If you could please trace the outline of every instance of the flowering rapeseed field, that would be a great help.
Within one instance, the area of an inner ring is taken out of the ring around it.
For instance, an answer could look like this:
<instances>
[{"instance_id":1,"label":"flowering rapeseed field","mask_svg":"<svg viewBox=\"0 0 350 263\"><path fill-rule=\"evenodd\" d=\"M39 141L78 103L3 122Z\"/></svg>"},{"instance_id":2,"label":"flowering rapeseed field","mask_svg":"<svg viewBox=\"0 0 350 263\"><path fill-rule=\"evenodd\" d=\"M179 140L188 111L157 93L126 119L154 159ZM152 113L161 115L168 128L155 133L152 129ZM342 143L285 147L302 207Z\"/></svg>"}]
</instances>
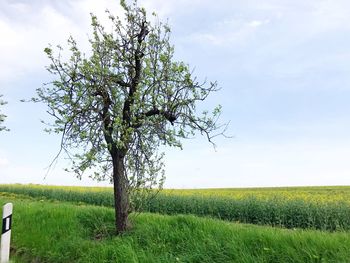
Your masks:
<instances>
[{"instance_id":1,"label":"flowering rapeseed field","mask_svg":"<svg viewBox=\"0 0 350 263\"><path fill-rule=\"evenodd\" d=\"M350 230L350 186L333 186L331 187L295 187L273 188L194 189L183 190L171 189L162 190L156 197L151 199L143 205L139 212L145 211L166 214L193 214L199 216L212 217L230 221L275 226L289 228L307 228L334 231ZM62 201L91 204L109 207L113 206L113 189L108 187L73 187L29 185L0 185L0 192L8 192L43 199L52 199Z\"/></svg>"}]
</instances>

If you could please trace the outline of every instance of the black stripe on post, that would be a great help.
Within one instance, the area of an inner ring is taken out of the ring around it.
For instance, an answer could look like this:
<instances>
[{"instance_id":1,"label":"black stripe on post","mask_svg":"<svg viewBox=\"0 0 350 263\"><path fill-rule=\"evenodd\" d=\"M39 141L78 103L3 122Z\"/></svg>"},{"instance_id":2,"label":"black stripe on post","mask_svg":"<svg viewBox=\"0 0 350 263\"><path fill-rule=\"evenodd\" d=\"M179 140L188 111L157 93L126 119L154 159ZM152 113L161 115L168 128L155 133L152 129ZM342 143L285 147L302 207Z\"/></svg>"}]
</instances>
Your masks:
<instances>
[{"instance_id":1,"label":"black stripe on post","mask_svg":"<svg viewBox=\"0 0 350 263\"><path fill-rule=\"evenodd\" d=\"M7 216L9 217L3 218L2 225L2 234L3 234L9 231L10 229L11 231L12 219L12 213L11 215ZM9 221L8 225L7 223L6 225L7 221Z\"/></svg>"}]
</instances>

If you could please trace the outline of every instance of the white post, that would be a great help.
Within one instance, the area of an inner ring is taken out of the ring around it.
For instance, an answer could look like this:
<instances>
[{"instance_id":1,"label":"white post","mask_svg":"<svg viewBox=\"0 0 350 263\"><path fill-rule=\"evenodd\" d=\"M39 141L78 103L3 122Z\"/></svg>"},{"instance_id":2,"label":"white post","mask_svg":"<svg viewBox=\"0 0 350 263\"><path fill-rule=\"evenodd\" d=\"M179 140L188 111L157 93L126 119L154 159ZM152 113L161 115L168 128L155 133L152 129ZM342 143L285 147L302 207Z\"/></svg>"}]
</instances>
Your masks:
<instances>
[{"instance_id":1,"label":"white post","mask_svg":"<svg viewBox=\"0 0 350 263\"><path fill-rule=\"evenodd\" d=\"M9 262L10 248L11 228L12 220L12 215L13 207L12 203L8 203L3 206L2 226L1 245L0 263L7 263Z\"/></svg>"}]
</instances>

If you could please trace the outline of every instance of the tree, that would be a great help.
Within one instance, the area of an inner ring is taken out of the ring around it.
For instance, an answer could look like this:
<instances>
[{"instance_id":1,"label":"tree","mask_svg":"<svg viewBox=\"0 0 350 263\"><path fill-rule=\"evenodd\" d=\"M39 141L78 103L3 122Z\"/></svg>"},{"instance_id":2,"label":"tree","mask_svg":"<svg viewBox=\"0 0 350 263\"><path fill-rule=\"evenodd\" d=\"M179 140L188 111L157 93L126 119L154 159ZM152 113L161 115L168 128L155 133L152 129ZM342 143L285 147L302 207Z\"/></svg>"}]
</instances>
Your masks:
<instances>
[{"instance_id":1,"label":"tree","mask_svg":"<svg viewBox=\"0 0 350 263\"><path fill-rule=\"evenodd\" d=\"M91 54L87 57L78 49L76 41L71 37L67 40L70 51L69 58L63 61L62 49L59 45L57 55L50 46L45 51L52 63L47 68L57 79L37 90L37 97L32 99L35 102L45 102L48 106L48 111L55 119L48 131L61 134L61 148L72 160L72 170L80 177L85 171L89 171L95 179L101 180L110 179L114 187L115 211L115 223L117 234L126 231L128 224L128 215L134 205L130 198L135 193L162 186L164 178L163 154L159 149L161 145L177 147L181 147L181 139L192 137L199 131L211 142L215 132L224 127L217 124L221 109L219 105L210 114L207 110L197 117L196 104L204 100L213 92L218 90L216 83L199 83L193 75L188 65L173 60L174 48L169 42L170 31L169 26L158 21L153 23L147 20L145 10L137 6L136 0L130 6L121 0L121 5L126 12L123 20L107 11L109 18L113 25L113 32L107 32L94 15L91 15L93 34L90 40Z\"/></svg>"},{"instance_id":2,"label":"tree","mask_svg":"<svg viewBox=\"0 0 350 263\"><path fill-rule=\"evenodd\" d=\"M1 110L0 113L0 131L8 131L8 130L5 125L4 127L2 124L7 116L1 113ZM0 106L2 106L6 104L7 104L7 102L2 100L1 97L3 97L3 95L0 95Z\"/></svg>"}]
</instances>

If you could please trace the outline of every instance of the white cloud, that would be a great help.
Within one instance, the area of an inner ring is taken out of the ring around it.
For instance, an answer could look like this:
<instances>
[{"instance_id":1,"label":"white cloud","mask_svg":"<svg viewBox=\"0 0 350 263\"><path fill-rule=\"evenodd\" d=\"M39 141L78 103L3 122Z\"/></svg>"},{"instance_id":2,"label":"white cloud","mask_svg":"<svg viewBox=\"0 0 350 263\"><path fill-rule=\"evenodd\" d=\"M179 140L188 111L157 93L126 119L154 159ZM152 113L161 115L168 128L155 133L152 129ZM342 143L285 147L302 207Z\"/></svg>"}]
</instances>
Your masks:
<instances>
[{"instance_id":1,"label":"white cloud","mask_svg":"<svg viewBox=\"0 0 350 263\"><path fill-rule=\"evenodd\" d=\"M0 158L0 168L3 168L9 165L9 160L7 158L1 157Z\"/></svg>"},{"instance_id":2,"label":"white cloud","mask_svg":"<svg viewBox=\"0 0 350 263\"><path fill-rule=\"evenodd\" d=\"M31 3L7 3L2 7L8 14L0 13L0 34L2 37L0 44L0 56L1 60L0 69L0 83L17 78L22 75L39 70L44 71L44 66L49 63L43 50L50 42L54 45L60 44L64 46L69 35L72 35L84 49L88 44L88 34L90 34L90 11L98 16L103 24L108 20L105 10L108 8L117 15L122 12L117 3L113 5L111 2L106 0L97 2L90 0L86 1L75 1L70 3L69 1L61 1L61 6L51 5L47 2L44 4L35 2Z\"/></svg>"},{"instance_id":3,"label":"white cloud","mask_svg":"<svg viewBox=\"0 0 350 263\"><path fill-rule=\"evenodd\" d=\"M227 143L222 147L219 146L217 152L210 150L210 146L196 149L187 148L183 151L172 151L167 157L167 176L166 187L171 188L197 188L220 187L241 187L264 186L319 185L350 185L350 179L349 174L350 168L350 164L348 156L350 155L350 145L345 146L335 143L330 143L315 141L292 141L288 143L266 142L246 142L233 140Z\"/></svg>"},{"instance_id":4,"label":"white cloud","mask_svg":"<svg viewBox=\"0 0 350 263\"><path fill-rule=\"evenodd\" d=\"M261 64L257 65L258 69L265 67L272 53L276 57L275 60L283 62L283 56L292 57L287 54L303 51L312 40L317 39L322 42L323 40L328 38L330 33L335 32L347 32L350 28L350 2L341 0L337 1L278 1L270 0L263 3L260 1L237 1L230 4L226 3L225 8L220 8L221 12L214 17L222 20L211 19L211 15L207 15L208 19L208 23L196 31L191 32L186 36L182 36L183 40L187 46L192 44L214 48L220 47L225 48L230 52L234 50L239 54L247 54L248 58L246 61L250 64L249 53L254 56L254 60L261 60ZM198 3L190 15L194 16L200 21L208 13L216 12L214 7L209 7L204 14L200 4ZM303 61L296 61L302 67L306 59L307 54L302 54ZM275 70L283 70L280 64L276 64ZM177 9L171 14L176 16ZM220 1L217 5L223 4L225 1ZM317 64L312 58L310 62L314 61L313 66ZM231 14L224 10L232 10ZM272 67L275 63L270 63ZM293 67L297 65L292 64Z\"/></svg>"},{"instance_id":5,"label":"white cloud","mask_svg":"<svg viewBox=\"0 0 350 263\"><path fill-rule=\"evenodd\" d=\"M239 21L233 26L229 27L227 22L223 22L217 25L214 29L207 32L196 32L185 38L185 43L189 44L191 42L196 45L211 45L224 48L242 47L248 44L252 41L259 29L268 22L262 21L254 20L252 21Z\"/></svg>"},{"instance_id":6,"label":"white cloud","mask_svg":"<svg viewBox=\"0 0 350 263\"><path fill-rule=\"evenodd\" d=\"M170 18L174 16L179 13L189 13L195 11L193 10L198 10L198 7L204 8L209 7L213 7L213 2L209 0L190 0L192 1L184 0L166 0L168 1L160 0L140 0L140 5L145 7L149 12L155 12L163 19Z\"/></svg>"},{"instance_id":7,"label":"white cloud","mask_svg":"<svg viewBox=\"0 0 350 263\"><path fill-rule=\"evenodd\" d=\"M255 27L259 27L265 24L268 24L269 22L269 20L267 19L263 20L253 20L249 22L248 21L248 26Z\"/></svg>"}]
</instances>

